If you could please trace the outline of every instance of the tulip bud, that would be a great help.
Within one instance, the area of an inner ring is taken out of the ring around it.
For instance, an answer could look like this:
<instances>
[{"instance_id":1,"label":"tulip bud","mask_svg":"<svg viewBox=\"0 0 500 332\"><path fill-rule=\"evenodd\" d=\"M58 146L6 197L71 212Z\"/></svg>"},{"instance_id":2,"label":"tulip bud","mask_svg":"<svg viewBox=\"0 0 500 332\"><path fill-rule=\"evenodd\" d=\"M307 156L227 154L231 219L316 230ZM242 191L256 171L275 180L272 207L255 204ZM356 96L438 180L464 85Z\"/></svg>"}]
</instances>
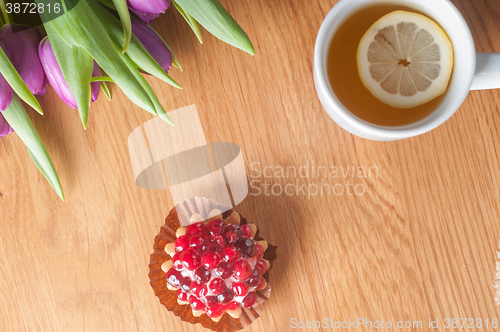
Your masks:
<instances>
[{"instance_id":1,"label":"tulip bud","mask_svg":"<svg viewBox=\"0 0 500 332\"><path fill-rule=\"evenodd\" d=\"M3 116L1 112L0 113L0 138L9 134L10 133L14 132L13 131L12 127L9 125Z\"/></svg>"},{"instance_id":2,"label":"tulip bud","mask_svg":"<svg viewBox=\"0 0 500 332\"><path fill-rule=\"evenodd\" d=\"M42 39L39 45L38 50L39 57L48 80L59 97L70 107L77 110L77 105L76 100L67 83L63 75L52 48L49 39L46 37ZM100 82L93 82L91 85L92 102L96 101L98 97L100 88ZM100 76L99 68L96 62L94 60L94 67L92 75L94 77Z\"/></svg>"},{"instance_id":3,"label":"tulip bud","mask_svg":"<svg viewBox=\"0 0 500 332\"><path fill-rule=\"evenodd\" d=\"M172 65L172 55L169 49L165 45L162 39L147 25L137 20L132 19L132 32L139 40L150 54L167 73Z\"/></svg>"},{"instance_id":4,"label":"tulip bud","mask_svg":"<svg viewBox=\"0 0 500 332\"><path fill-rule=\"evenodd\" d=\"M32 93L36 95L40 95L45 93L45 88L48 84L42 66L38 57L38 45L41 39L39 32L34 27L23 25L17 25L5 24L0 31L0 45L15 68ZM4 101L2 97L0 95L0 105Z\"/></svg>"},{"instance_id":5,"label":"tulip bud","mask_svg":"<svg viewBox=\"0 0 500 332\"><path fill-rule=\"evenodd\" d=\"M155 18L159 16L160 13L164 13L168 8L172 0L127 0L129 9L135 14L144 22L149 25Z\"/></svg>"}]
</instances>

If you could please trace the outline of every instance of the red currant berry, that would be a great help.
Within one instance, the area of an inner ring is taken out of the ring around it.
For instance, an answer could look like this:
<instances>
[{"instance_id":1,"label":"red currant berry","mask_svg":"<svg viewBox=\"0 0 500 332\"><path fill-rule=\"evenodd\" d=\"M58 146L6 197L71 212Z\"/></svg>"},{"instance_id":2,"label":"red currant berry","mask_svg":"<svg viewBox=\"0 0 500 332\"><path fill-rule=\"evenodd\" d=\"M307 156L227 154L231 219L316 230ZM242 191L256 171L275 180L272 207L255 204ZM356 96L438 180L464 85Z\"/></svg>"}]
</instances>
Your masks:
<instances>
[{"instance_id":1,"label":"red currant berry","mask_svg":"<svg viewBox=\"0 0 500 332\"><path fill-rule=\"evenodd\" d=\"M207 228L209 234L213 236L214 235L220 235L224 233L225 227L225 222L219 219L218 220L214 220L210 222Z\"/></svg>"},{"instance_id":2,"label":"red currant berry","mask_svg":"<svg viewBox=\"0 0 500 332\"><path fill-rule=\"evenodd\" d=\"M257 244L255 244L255 248L257 260L259 260L263 258L264 252L263 247L261 245Z\"/></svg>"},{"instance_id":3,"label":"red currant berry","mask_svg":"<svg viewBox=\"0 0 500 332\"><path fill-rule=\"evenodd\" d=\"M201 265L201 257L195 252L191 250L181 252L181 258L183 266L187 269L191 271L195 270L197 268Z\"/></svg>"},{"instance_id":4,"label":"red currant berry","mask_svg":"<svg viewBox=\"0 0 500 332\"><path fill-rule=\"evenodd\" d=\"M235 310L239 307L239 303L235 301L233 301L229 303L224 306L224 309L229 310Z\"/></svg>"},{"instance_id":5,"label":"red currant berry","mask_svg":"<svg viewBox=\"0 0 500 332\"><path fill-rule=\"evenodd\" d=\"M192 282L191 278L187 277L183 277L180 283L180 290L181 288L184 292L188 292L190 291L190 287Z\"/></svg>"},{"instance_id":6,"label":"red currant berry","mask_svg":"<svg viewBox=\"0 0 500 332\"><path fill-rule=\"evenodd\" d=\"M248 308L252 307L255 304L257 297L255 292L251 292L243 299L242 304L243 307Z\"/></svg>"},{"instance_id":7,"label":"red currant berry","mask_svg":"<svg viewBox=\"0 0 500 332\"><path fill-rule=\"evenodd\" d=\"M205 304L194 296L191 296L189 299L190 305L192 309L197 310L201 310L205 308L206 307Z\"/></svg>"},{"instance_id":8,"label":"red currant berry","mask_svg":"<svg viewBox=\"0 0 500 332\"><path fill-rule=\"evenodd\" d=\"M211 252L209 252L205 254L202 259L203 265L208 269L215 269L219 263L220 261L219 255L217 253Z\"/></svg>"},{"instance_id":9,"label":"red currant berry","mask_svg":"<svg viewBox=\"0 0 500 332\"><path fill-rule=\"evenodd\" d=\"M256 269L258 269L262 276L267 270L267 265L265 261L261 260L260 260L255 264Z\"/></svg>"},{"instance_id":10,"label":"red currant berry","mask_svg":"<svg viewBox=\"0 0 500 332\"><path fill-rule=\"evenodd\" d=\"M197 297L197 298L201 298L207 295L207 288L206 284L200 284L196 282L192 282L191 285L191 293Z\"/></svg>"},{"instance_id":11,"label":"red currant berry","mask_svg":"<svg viewBox=\"0 0 500 332\"><path fill-rule=\"evenodd\" d=\"M251 287L257 286L261 277L261 275L259 269L256 268L252 273L250 277L246 280L246 284Z\"/></svg>"},{"instance_id":12,"label":"red currant berry","mask_svg":"<svg viewBox=\"0 0 500 332\"><path fill-rule=\"evenodd\" d=\"M196 282L203 284L209 281L211 277L211 273L208 269L203 266L200 266L195 270L193 275Z\"/></svg>"},{"instance_id":13,"label":"red currant berry","mask_svg":"<svg viewBox=\"0 0 500 332\"><path fill-rule=\"evenodd\" d=\"M222 293L218 295L218 299L222 304L226 304L232 301L234 294L232 290L228 288L226 288Z\"/></svg>"},{"instance_id":14,"label":"red currant berry","mask_svg":"<svg viewBox=\"0 0 500 332\"><path fill-rule=\"evenodd\" d=\"M252 236L252 228L247 224L245 224L241 226L241 228L243 232L243 236L249 238L253 237Z\"/></svg>"},{"instance_id":15,"label":"red currant berry","mask_svg":"<svg viewBox=\"0 0 500 332\"><path fill-rule=\"evenodd\" d=\"M214 241L218 246L218 250L222 250L223 249L225 245L225 241L223 236L219 235L215 235L217 236L213 236L212 241Z\"/></svg>"},{"instance_id":16,"label":"red currant berry","mask_svg":"<svg viewBox=\"0 0 500 332\"><path fill-rule=\"evenodd\" d=\"M189 238L189 243L190 247L196 250L200 249L203 245L204 241L205 241L201 235L193 235L193 236Z\"/></svg>"},{"instance_id":17,"label":"red currant berry","mask_svg":"<svg viewBox=\"0 0 500 332\"><path fill-rule=\"evenodd\" d=\"M240 282L233 283L232 288L232 289L235 295L240 296L244 296L248 293L249 289L247 285L245 283L241 282Z\"/></svg>"},{"instance_id":18,"label":"red currant berry","mask_svg":"<svg viewBox=\"0 0 500 332\"><path fill-rule=\"evenodd\" d=\"M166 275L166 279L169 284L174 287L179 288L182 277L183 279L182 273L173 268L170 268Z\"/></svg>"},{"instance_id":19,"label":"red currant berry","mask_svg":"<svg viewBox=\"0 0 500 332\"><path fill-rule=\"evenodd\" d=\"M213 293L214 295L218 295L220 294L225 290L226 286L225 282L221 279L219 278L215 278L208 284L208 288L212 294Z\"/></svg>"},{"instance_id":20,"label":"red currant berry","mask_svg":"<svg viewBox=\"0 0 500 332\"><path fill-rule=\"evenodd\" d=\"M224 237L226 241L226 243L230 244L234 244L238 238L237 234L236 233L232 231L227 231L229 232L225 233Z\"/></svg>"},{"instance_id":21,"label":"red currant berry","mask_svg":"<svg viewBox=\"0 0 500 332\"><path fill-rule=\"evenodd\" d=\"M218 302L217 296L213 295L209 296L207 296L206 299L207 307L211 307L217 304Z\"/></svg>"},{"instance_id":22,"label":"red currant berry","mask_svg":"<svg viewBox=\"0 0 500 332\"><path fill-rule=\"evenodd\" d=\"M197 223L195 223L188 226L186 230L186 236L189 237L193 236L194 235L201 235L204 233L205 229L205 227L203 223L199 222Z\"/></svg>"},{"instance_id":23,"label":"red currant berry","mask_svg":"<svg viewBox=\"0 0 500 332\"><path fill-rule=\"evenodd\" d=\"M189 248L189 240L187 236L183 235L177 238L175 242L175 250L176 252L180 252Z\"/></svg>"},{"instance_id":24,"label":"red currant berry","mask_svg":"<svg viewBox=\"0 0 500 332\"><path fill-rule=\"evenodd\" d=\"M222 250L221 254L221 258L226 261L228 262L232 262L236 260L240 257L240 253L236 247L232 245L229 245Z\"/></svg>"},{"instance_id":25,"label":"red currant berry","mask_svg":"<svg viewBox=\"0 0 500 332\"><path fill-rule=\"evenodd\" d=\"M236 237L240 237L244 234L240 226L232 224L232 225L229 226L232 231L238 236Z\"/></svg>"},{"instance_id":26,"label":"red currant berry","mask_svg":"<svg viewBox=\"0 0 500 332\"><path fill-rule=\"evenodd\" d=\"M177 296L180 301L182 301L187 302L188 300L189 295L185 292L183 292L180 288L177 292Z\"/></svg>"},{"instance_id":27,"label":"red currant berry","mask_svg":"<svg viewBox=\"0 0 500 332\"><path fill-rule=\"evenodd\" d=\"M211 239L209 240L205 240L205 241L202 247L202 250L212 252L218 251L219 249L219 247L218 243L217 243Z\"/></svg>"},{"instance_id":28,"label":"red currant berry","mask_svg":"<svg viewBox=\"0 0 500 332\"><path fill-rule=\"evenodd\" d=\"M174 255L172 259L173 266L178 270L184 269L183 268L181 257L181 253L178 253Z\"/></svg>"},{"instance_id":29,"label":"red currant berry","mask_svg":"<svg viewBox=\"0 0 500 332\"><path fill-rule=\"evenodd\" d=\"M207 309L207 314L208 316L213 318L221 316L223 313L224 306L221 304L216 304L216 305Z\"/></svg>"},{"instance_id":30,"label":"red currant berry","mask_svg":"<svg viewBox=\"0 0 500 332\"><path fill-rule=\"evenodd\" d=\"M246 258L250 258L254 256L256 251L254 241L250 239L243 237L241 238L240 238L236 241L235 245L240 251L242 256Z\"/></svg>"},{"instance_id":31,"label":"red currant berry","mask_svg":"<svg viewBox=\"0 0 500 332\"><path fill-rule=\"evenodd\" d=\"M250 265L246 260L242 259L235 262L232 267L233 269L233 276L240 280L245 280L249 278L253 271Z\"/></svg>"},{"instance_id":32,"label":"red currant berry","mask_svg":"<svg viewBox=\"0 0 500 332\"><path fill-rule=\"evenodd\" d=\"M232 268L230 264L226 262L220 262L215 271L216 275L217 275L223 279L229 278L232 274Z\"/></svg>"}]
</instances>

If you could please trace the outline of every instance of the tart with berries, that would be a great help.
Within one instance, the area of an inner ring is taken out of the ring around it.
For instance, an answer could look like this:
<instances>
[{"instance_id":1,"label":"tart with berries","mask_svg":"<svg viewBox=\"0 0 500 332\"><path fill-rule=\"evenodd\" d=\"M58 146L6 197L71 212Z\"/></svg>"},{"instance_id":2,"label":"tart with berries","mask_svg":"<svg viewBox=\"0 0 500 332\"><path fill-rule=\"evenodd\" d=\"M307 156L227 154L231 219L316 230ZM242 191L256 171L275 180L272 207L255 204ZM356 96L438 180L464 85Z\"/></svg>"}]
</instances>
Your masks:
<instances>
[{"instance_id":1,"label":"tart with berries","mask_svg":"<svg viewBox=\"0 0 500 332\"><path fill-rule=\"evenodd\" d=\"M257 228L254 224L250 224L236 212L232 210L222 213L217 209L213 209L205 221L197 212L191 216L189 226L181 227L174 208L167 218L165 224L155 239L155 252L151 255L150 274L151 284L161 303L183 320L194 324L198 323L215 331L235 331L243 328L259 317L263 309L263 304L270 295L269 272L272 262L276 257L276 247L270 245L259 236Z\"/></svg>"}]
</instances>

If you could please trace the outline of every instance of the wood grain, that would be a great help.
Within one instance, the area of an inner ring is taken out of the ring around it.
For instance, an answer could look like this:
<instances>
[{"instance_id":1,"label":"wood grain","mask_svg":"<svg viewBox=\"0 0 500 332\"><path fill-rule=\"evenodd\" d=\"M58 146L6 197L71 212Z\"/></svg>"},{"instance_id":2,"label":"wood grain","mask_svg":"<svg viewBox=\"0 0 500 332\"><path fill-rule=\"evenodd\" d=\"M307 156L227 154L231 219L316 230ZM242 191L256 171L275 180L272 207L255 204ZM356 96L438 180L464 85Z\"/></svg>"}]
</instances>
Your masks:
<instances>
[{"instance_id":1,"label":"wood grain","mask_svg":"<svg viewBox=\"0 0 500 332\"><path fill-rule=\"evenodd\" d=\"M500 309L494 305L493 279L500 226L500 153L500 91L473 91L451 119L431 133L398 142L373 142L352 136L334 123L322 108L315 93L312 76L313 48L319 25L337 0L309 1L285 0L222 1L248 34L256 49L254 58L219 41L203 31L204 45L200 45L181 16L171 9L152 24L174 49L185 71L170 71L185 90L177 90L152 77L147 78L167 111L196 103L207 142L234 142L241 147L252 192L236 209L257 225L267 240L281 248L271 276L273 291L262 316L244 331L291 331L290 319L301 321L367 319L374 321L423 321L425 331L429 319L440 319L439 331L444 331L443 318L500 318ZM50 89L40 100L46 115L30 114L56 165L67 200L60 201L30 159L20 139L14 134L0 140L0 331L205 331L200 327L182 322L160 305L149 284L148 265L154 239L173 203L167 190L144 190L135 185L127 147L128 134L152 117L132 103L114 86L112 103L102 96L91 108L87 130L82 129L77 112L66 107ZM471 28L478 52L500 52L500 3L496 0L453 0ZM338 176L301 177L292 173L268 177L279 166L313 166L338 167ZM325 185L344 187L345 193L307 196L297 189ZM375 167L369 176L340 172L348 167ZM284 188L289 183L294 195L265 195L265 190ZM365 190L363 195L346 193L354 185ZM317 327L309 331L331 330Z\"/></svg>"}]
</instances>

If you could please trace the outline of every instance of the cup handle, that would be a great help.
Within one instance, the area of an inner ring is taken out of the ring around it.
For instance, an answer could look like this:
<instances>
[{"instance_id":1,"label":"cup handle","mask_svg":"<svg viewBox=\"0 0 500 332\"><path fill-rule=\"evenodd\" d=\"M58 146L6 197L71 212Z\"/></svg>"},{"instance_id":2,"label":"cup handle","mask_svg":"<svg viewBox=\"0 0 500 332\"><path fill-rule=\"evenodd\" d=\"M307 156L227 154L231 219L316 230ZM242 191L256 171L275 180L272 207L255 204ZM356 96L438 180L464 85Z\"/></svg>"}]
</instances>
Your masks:
<instances>
[{"instance_id":1,"label":"cup handle","mask_svg":"<svg viewBox=\"0 0 500 332\"><path fill-rule=\"evenodd\" d=\"M476 53L476 71L475 76L472 83L471 90L475 90L494 89L500 88L500 53Z\"/></svg>"}]
</instances>

